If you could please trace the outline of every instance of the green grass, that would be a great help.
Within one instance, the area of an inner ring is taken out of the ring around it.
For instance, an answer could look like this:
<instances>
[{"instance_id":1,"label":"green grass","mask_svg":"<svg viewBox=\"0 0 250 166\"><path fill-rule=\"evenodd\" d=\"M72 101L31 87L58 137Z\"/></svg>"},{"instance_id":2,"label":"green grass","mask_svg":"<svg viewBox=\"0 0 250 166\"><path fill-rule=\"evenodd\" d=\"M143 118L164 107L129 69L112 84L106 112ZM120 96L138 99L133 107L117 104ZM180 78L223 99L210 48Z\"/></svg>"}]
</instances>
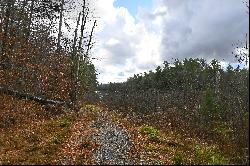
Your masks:
<instances>
[{"instance_id":1,"label":"green grass","mask_svg":"<svg viewBox=\"0 0 250 166\"><path fill-rule=\"evenodd\" d=\"M216 126L214 129L215 132L223 135L227 135L233 132L233 131L230 125L226 123L222 123L217 125Z\"/></svg>"},{"instance_id":2,"label":"green grass","mask_svg":"<svg viewBox=\"0 0 250 166\"><path fill-rule=\"evenodd\" d=\"M52 164L57 157L58 150L59 150L62 144L66 139L69 134L70 136L70 127L72 124L75 116L69 115L64 115L51 119L46 120L41 124L36 126L34 125L32 129L30 128L26 128L21 131L16 132L10 131L6 131L0 134L0 144L3 148L1 149L3 153L0 156L0 165L14 164L29 164L27 165L34 164Z\"/></svg>"},{"instance_id":3,"label":"green grass","mask_svg":"<svg viewBox=\"0 0 250 166\"><path fill-rule=\"evenodd\" d=\"M140 129L140 132L144 134L147 134L149 139L152 140L153 140L157 139L159 132L158 130L151 126L145 125L146 126L142 126Z\"/></svg>"},{"instance_id":4,"label":"green grass","mask_svg":"<svg viewBox=\"0 0 250 166\"><path fill-rule=\"evenodd\" d=\"M55 144L62 144L64 139L63 135L58 134L56 135L52 138L52 143Z\"/></svg>"},{"instance_id":5,"label":"green grass","mask_svg":"<svg viewBox=\"0 0 250 166\"><path fill-rule=\"evenodd\" d=\"M223 165L228 164L228 161L222 155L219 151L219 150L214 147L200 148L202 147L196 146L195 149L195 158L196 164L215 165Z\"/></svg>"},{"instance_id":6,"label":"green grass","mask_svg":"<svg viewBox=\"0 0 250 166\"><path fill-rule=\"evenodd\" d=\"M181 153L177 153L174 157L173 160L173 164L176 165L184 165L185 163L185 161L183 160L185 160L183 155Z\"/></svg>"},{"instance_id":7,"label":"green grass","mask_svg":"<svg viewBox=\"0 0 250 166\"><path fill-rule=\"evenodd\" d=\"M62 117L62 118L58 120L59 126L60 127L66 127L70 125L72 121L72 118L68 117Z\"/></svg>"}]
</instances>

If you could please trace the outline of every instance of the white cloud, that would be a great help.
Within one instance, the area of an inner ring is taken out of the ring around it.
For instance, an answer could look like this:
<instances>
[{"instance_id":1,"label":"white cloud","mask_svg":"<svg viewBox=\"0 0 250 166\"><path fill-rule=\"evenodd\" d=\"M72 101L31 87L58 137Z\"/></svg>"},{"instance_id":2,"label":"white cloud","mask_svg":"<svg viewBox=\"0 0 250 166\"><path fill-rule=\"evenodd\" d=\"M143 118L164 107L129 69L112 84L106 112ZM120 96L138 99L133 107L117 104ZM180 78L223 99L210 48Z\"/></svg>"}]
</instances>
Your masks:
<instances>
[{"instance_id":1,"label":"white cloud","mask_svg":"<svg viewBox=\"0 0 250 166\"><path fill-rule=\"evenodd\" d=\"M160 4L168 8L169 17L165 18L163 28L163 36L162 44L164 48L162 51L162 56L166 59L174 57L174 58L195 57L202 57L208 59L216 58L220 60L225 59L229 61L233 61L233 56L231 55L233 42L244 39L244 35L248 30L248 18L244 10L246 8L241 1L235 0L222 0L216 1L206 0L200 1L194 0L178 1L167 1L161 0Z\"/></svg>"},{"instance_id":2,"label":"white cloud","mask_svg":"<svg viewBox=\"0 0 250 166\"><path fill-rule=\"evenodd\" d=\"M128 9L121 7L114 7L114 0L95 0L97 14L101 18L98 20L97 35L97 41L96 50L94 56L98 58L94 63L101 74L99 77L99 81L104 83L118 81L126 81L126 79L134 74L154 69L158 65L159 65L165 60L171 61L172 58L181 58L197 57L204 58L208 60L215 58L220 60L224 59L229 62L233 62L232 47L233 42L244 39L244 35L248 30L248 20L243 3L237 0L202 0L154 0L154 5L150 11L139 7L138 13L135 18L129 13Z\"/></svg>"},{"instance_id":3,"label":"white cloud","mask_svg":"<svg viewBox=\"0 0 250 166\"><path fill-rule=\"evenodd\" d=\"M99 29L97 30L98 46L97 45L98 51L96 51L94 56L100 59L100 61L94 61L94 63L101 74L99 76L99 81L104 83L111 82L117 82L126 81L126 79L136 73L143 72L149 68L153 68L161 62L160 53L160 48L161 40L160 35L157 31L153 30L140 18L136 22L134 17L129 13L128 9L121 7L117 7L117 8L113 6L114 0L98 0L96 3L96 11L98 11L100 16L99 23ZM160 23L156 21L156 25Z\"/></svg>"}]
</instances>

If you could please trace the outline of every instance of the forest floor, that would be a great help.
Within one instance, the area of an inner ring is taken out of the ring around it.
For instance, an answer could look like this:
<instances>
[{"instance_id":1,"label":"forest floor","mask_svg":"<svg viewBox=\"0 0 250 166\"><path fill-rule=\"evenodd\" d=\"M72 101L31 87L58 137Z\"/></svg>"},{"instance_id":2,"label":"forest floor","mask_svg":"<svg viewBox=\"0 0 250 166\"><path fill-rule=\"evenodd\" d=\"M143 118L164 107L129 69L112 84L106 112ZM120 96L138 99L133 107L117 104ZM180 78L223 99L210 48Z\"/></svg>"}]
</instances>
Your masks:
<instances>
[{"instance_id":1,"label":"forest floor","mask_svg":"<svg viewBox=\"0 0 250 166\"><path fill-rule=\"evenodd\" d=\"M83 104L80 111L76 112L62 107L60 108L42 106L35 102L17 99L9 96L0 95L0 120L0 165L11 164L53 164L66 165L115 164L138 164L143 165L152 164L156 165L183 164L229 164L227 157L220 152L215 144L206 142L205 140L190 137L179 133L171 127L160 128L155 125L146 121L134 113L126 114L116 111L110 111L105 105L99 104ZM167 123L169 122L159 121L156 123Z\"/></svg>"}]
</instances>

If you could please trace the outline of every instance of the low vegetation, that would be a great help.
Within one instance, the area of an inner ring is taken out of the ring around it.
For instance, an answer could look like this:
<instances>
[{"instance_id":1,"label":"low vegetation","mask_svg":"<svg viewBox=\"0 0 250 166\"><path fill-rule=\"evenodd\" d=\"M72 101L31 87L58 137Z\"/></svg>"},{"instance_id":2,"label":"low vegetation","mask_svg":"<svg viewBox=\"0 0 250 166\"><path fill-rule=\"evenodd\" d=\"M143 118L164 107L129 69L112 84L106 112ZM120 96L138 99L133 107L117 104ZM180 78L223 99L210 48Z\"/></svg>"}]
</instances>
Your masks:
<instances>
[{"instance_id":1,"label":"low vegetation","mask_svg":"<svg viewBox=\"0 0 250 166\"><path fill-rule=\"evenodd\" d=\"M171 128L185 137L199 138L217 146L220 152L228 157L228 163L237 163L241 164L246 162L248 154L245 149L249 149L249 142L247 141L249 137L249 117L249 107L248 76L249 70L245 68L233 68L230 64L224 70L219 61L213 60L209 63L202 59L194 59L190 58L182 61L177 60L172 64L164 61L164 67L158 66L155 70L129 78L126 82L120 83L101 84L98 88L101 95L100 101L104 103L112 110L118 110L128 117L132 118L136 115L140 121L148 125L141 128L141 132L145 132L151 138L155 138L157 134L154 132L154 128L165 131ZM225 163L223 158L216 154L211 157L211 161L206 160L206 163L219 162ZM180 157L176 156L176 162L181 161Z\"/></svg>"},{"instance_id":2,"label":"low vegetation","mask_svg":"<svg viewBox=\"0 0 250 166\"><path fill-rule=\"evenodd\" d=\"M148 134L147 135L150 140L153 140L157 139L158 135L158 130L151 126L143 126L140 128L140 132L144 134Z\"/></svg>"},{"instance_id":3,"label":"low vegetation","mask_svg":"<svg viewBox=\"0 0 250 166\"><path fill-rule=\"evenodd\" d=\"M96 163L92 159L92 149L98 149L98 146L89 139L93 132L87 126L93 122L98 121L98 117L102 116L104 113L108 115L110 121L119 124L122 128L128 132L133 143L132 149L130 151L130 157L143 156L144 161L155 165L167 164L176 165L197 164L208 165L206 164L218 165L240 163L242 159L235 160L221 148L219 142L212 142L207 139L203 138L188 136L173 126L169 119L165 119L167 114L142 115L134 112L129 113L121 111L117 112L111 110L103 104L96 105L88 104L82 107L80 112L64 111L56 115L52 115L42 107L33 102L21 100L6 96L4 96L6 102L10 101L18 103L16 106L5 104L3 108L4 112L0 115L3 117L7 112L24 103L23 108L18 110L12 116L13 121L18 122L11 125L3 125L0 129L1 130L0 141L1 148L0 159L1 164L61 164L64 155L76 155L73 164L92 164ZM218 123L213 128L214 132L222 134L226 137L231 134L230 126L225 123ZM75 146L73 141L77 138L80 133L85 133L83 143ZM36 110L31 109L29 113L21 114L22 110L26 110L28 108L36 108ZM27 125L20 126L19 123L26 122ZM80 128L81 124L86 127Z\"/></svg>"},{"instance_id":4,"label":"low vegetation","mask_svg":"<svg viewBox=\"0 0 250 166\"><path fill-rule=\"evenodd\" d=\"M191 58L182 60L175 59L173 63L165 61L153 71L136 74L121 83L98 84L95 66L91 63L90 51L93 45L93 32L97 24L89 3L82 1L82 11L77 13L74 27L68 27L67 13L76 9L76 4L71 1L57 0L53 1L37 0L0 0L0 7L0 161L0 165L39 164L91 165L96 164L93 158L93 153L101 147L91 137L99 131L90 126L105 116L105 120L110 121L128 133L132 145L128 155L130 159L137 159L136 163L182 165L201 164L199 165L249 164L249 68L234 67L229 64L226 68L222 66L220 61L214 59L208 63L205 59L195 59ZM66 35L62 33L62 19L67 28L72 34ZM245 61L250 56L244 52L245 60L239 56L235 57ZM248 50L249 46L246 44L244 48ZM70 10L63 9L66 5Z\"/></svg>"}]
</instances>

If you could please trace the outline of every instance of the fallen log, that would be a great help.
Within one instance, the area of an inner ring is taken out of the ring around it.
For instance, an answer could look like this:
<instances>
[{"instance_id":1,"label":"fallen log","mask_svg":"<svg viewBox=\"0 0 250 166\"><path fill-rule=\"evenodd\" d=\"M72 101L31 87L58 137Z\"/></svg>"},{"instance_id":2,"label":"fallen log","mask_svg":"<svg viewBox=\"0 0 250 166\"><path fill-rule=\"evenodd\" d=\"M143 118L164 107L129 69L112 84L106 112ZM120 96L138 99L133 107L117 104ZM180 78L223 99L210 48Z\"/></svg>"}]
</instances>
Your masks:
<instances>
[{"instance_id":1,"label":"fallen log","mask_svg":"<svg viewBox=\"0 0 250 166\"><path fill-rule=\"evenodd\" d=\"M31 94L27 93L25 93L14 90L9 89L5 87L0 86L0 94L10 95L18 98L23 99L35 101L43 105L51 104L66 105L68 107L73 107L73 104L72 103L61 100L55 100L51 99L43 98L39 96L35 96Z\"/></svg>"}]
</instances>

